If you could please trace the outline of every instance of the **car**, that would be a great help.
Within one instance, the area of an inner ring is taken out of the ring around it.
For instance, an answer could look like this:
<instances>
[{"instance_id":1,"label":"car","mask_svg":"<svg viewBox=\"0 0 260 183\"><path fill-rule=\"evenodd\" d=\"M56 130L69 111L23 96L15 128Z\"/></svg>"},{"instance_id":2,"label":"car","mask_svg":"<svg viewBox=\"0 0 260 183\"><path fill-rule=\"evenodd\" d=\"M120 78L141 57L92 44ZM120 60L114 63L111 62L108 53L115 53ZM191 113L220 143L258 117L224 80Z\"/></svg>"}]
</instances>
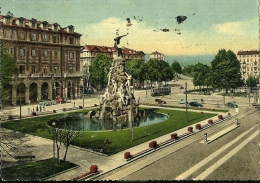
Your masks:
<instances>
[{"instance_id":1,"label":"car","mask_svg":"<svg viewBox=\"0 0 260 183\"><path fill-rule=\"evenodd\" d=\"M199 107L203 107L203 105L197 102L191 102L190 101L189 106Z\"/></svg>"},{"instance_id":2,"label":"car","mask_svg":"<svg viewBox=\"0 0 260 183\"><path fill-rule=\"evenodd\" d=\"M188 105L188 100L186 103L186 100L182 99L180 99L178 103L180 104L184 104L187 103Z\"/></svg>"},{"instance_id":3,"label":"car","mask_svg":"<svg viewBox=\"0 0 260 183\"><path fill-rule=\"evenodd\" d=\"M232 102L227 102L225 105L226 107L231 108L238 108L238 105L236 103Z\"/></svg>"}]
</instances>

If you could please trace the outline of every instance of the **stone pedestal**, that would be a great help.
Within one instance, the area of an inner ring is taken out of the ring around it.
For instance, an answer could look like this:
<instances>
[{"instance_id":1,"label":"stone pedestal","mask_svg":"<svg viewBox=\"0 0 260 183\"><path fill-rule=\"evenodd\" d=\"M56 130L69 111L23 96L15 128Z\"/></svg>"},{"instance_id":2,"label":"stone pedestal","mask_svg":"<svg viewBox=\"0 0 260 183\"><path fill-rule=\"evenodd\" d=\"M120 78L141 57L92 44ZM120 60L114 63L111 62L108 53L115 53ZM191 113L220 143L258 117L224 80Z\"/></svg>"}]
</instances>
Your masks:
<instances>
[{"instance_id":1,"label":"stone pedestal","mask_svg":"<svg viewBox=\"0 0 260 183\"><path fill-rule=\"evenodd\" d=\"M130 89L130 84L131 76L125 72L125 61L122 57L118 57L116 52L114 55L114 59L108 75L108 83L104 95L100 99L100 106L99 110L96 114L95 117L99 119L110 119L114 121L118 121L123 122L120 120L125 119L124 122L133 122L134 116L132 115L137 115L138 111L138 105L133 94Z\"/></svg>"}]
</instances>

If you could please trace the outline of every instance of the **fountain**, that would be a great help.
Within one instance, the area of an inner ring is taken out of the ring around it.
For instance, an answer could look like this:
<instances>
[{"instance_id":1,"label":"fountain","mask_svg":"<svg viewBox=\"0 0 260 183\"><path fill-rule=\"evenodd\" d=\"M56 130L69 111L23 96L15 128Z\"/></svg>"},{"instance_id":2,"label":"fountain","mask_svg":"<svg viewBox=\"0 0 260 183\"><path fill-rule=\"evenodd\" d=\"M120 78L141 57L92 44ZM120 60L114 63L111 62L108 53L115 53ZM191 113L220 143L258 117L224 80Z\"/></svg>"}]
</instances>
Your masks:
<instances>
[{"instance_id":1,"label":"fountain","mask_svg":"<svg viewBox=\"0 0 260 183\"><path fill-rule=\"evenodd\" d=\"M136 99L133 93L133 89L131 86L131 76L125 72L125 61L123 57L122 49L117 46L119 44L122 37L127 36L127 35L119 36L113 40L115 41L114 46L113 60L108 76L108 83L106 87L105 92L103 96L101 96L100 101L99 108L93 117L100 120L112 120L120 124L129 126L132 121L139 117L139 102L140 98Z\"/></svg>"}]
</instances>

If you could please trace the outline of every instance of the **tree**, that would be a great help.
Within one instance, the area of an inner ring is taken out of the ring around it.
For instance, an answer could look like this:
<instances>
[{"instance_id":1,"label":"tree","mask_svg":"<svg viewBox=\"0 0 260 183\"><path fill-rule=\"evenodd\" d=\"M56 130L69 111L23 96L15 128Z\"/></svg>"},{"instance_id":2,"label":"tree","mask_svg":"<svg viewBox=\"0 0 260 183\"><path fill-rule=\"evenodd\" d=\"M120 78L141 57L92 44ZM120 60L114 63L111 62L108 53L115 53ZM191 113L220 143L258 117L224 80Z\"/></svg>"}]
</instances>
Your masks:
<instances>
[{"instance_id":1,"label":"tree","mask_svg":"<svg viewBox=\"0 0 260 183\"><path fill-rule=\"evenodd\" d=\"M173 79L174 75L174 73L171 67L168 62L166 62L162 61L161 68L162 68L161 73L162 71L162 81L171 81Z\"/></svg>"},{"instance_id":2,"label":"tree","mask_svg":"<svg viewBox=\"0 0 260 183\"><path fill-rule=\"evenodd\" d=\"M147 76L150 81L151 81L151 88L152 86L152 82L159 81L159 82L162 81L163 76L160 67L161 69L161 65L162 61L158 60L149 60L147 63L147 69L148 73Z\"/></svg>"},{"instance_id":3,"label":"tree","mask_svg":"<svg viewBox=\"0 0 260 183\"><path fill-rule=\"evenodd\" d=\"M251 94L251 89L252 87L256 87L258 83L259 79L259 78L254 77L250 75L247 79L246 81L246 85L250 88L249 91Z\"/></svg>"},{"instance_id":4,"label":"tree","mask_svg":"<svg viewBox=\"0 0 260 183\"><path fill-rule=\"evenodd\" d=\"M59 164L60 162L60 150L62 142L65 148L65 151L63 159L64 162L66 160L67 154L69 147L76 138L82 135L81 131L81 127L77 126L74 125L76 121L80 120L81 119L79 115L65 115L61 117L52 121L51 123L55 122L56 123L63 123L66 121L70 121L71 125L66 126L65 124L63 127L64 128L56 128L55 126L49 127L51 126L48 126L48 130L50 135L54 142L56 146L57 156L57 160Z\"/></svg>"},{"instance_id":5,"label":"tree","mask_svg":"<svg viewBox=\"0 0 260 183\"><path fill-rule=\"evenodd\" d=\"M12 81L12 76L16 74L17 74L18 69L14 58L12 57L4 51L5 49L3 45L2 45L1 49L1 53L0 57L1 57L0 71L1 79L0 92L2 105L6 104L10 101L11 97L11 93L12 87L11 83Z\"/></svg>"},{"instance_id":6,"label":"tree","mask_svg":"<svg viewBox=\"0 0 260 183\"><path fill-rule=\"evenodd\" d=\"M103 86L106 86L108 82L108 78L109 68L111 67L112 59L111 59L106 56L101 54L97 54L93 60L93 62L90 66L90 80L93 86L101 89L105 87Z\"/></svg>"},{"instance_id":7,"label":"tree","mask_svg":"<svg viewBox=\"0 0 260 183\"><path fill-rule=\"evenodd\" d=\"M205 85L206 82L207 84L207 86L210 82L208 81L210 81L208 77L207 82L206 79L205 75L206 77L210 71L209 66L205 65L201 63L198 63L194 66L193 71L193 80L194 86L199 86L200 88Z\"/></svg>"},{"instance_id":8,"label":"tree","mask_svg":"<svg viewBox=\"0 0 260 183\"><path fill-rule=\"evenodd\" d=\"M189 65L185 66L182 70L182 74L188 76L192 76L193 72L194 65Z\"/></svg>"},{"instance_id":9,"label":"tree","mask_svg":"<svg viewBox=\"0 0 260 183\"><path fill-rule=\"evenodd\" d=\"M127 61L126 64L126 72L132 76L134 80L142 81L142 82L146 79L147 75L147 66L145 62L141 60L137 59L133 59L135 60Z\"/></svg>"},{"instance_id":10,"label":"tree","mask_svg":"<svg viewBox=\"0 0 260 183\"><path fill-rule=\"evenodd\" d=\"M171 67L173 71L173 72L177 72L179 74L183 73L182 72L182 68L180 64L176 61L174 59L174 61L171 66Z\"/></svg>"},{"instance_id":11,"label":"tree","mask_svg":"<svg viewBox=\"0 0 260 183\"><path fill-rule=\"evenodd\" d=\"M127 61L126 64L126 72L131 75L134 79L143 81L143 80L147 79L145 78L147 70L145 69L147 69L146 64L144 61L137 59L133 59L135 60Z\"/></svg>"},{"instance_id":12,"label":"tree","mask_svg":"<svg viewBox=\"0 0 260 183\"><path fill-rule=\"evenodd\" d=\"M227 94L229 88L235 88L239 86L241 82L240 63L237 58L235 54L230 50L226 51L225 49L221 49L215 57L211 63L212 69L213 87L220 88L225 88Z\"/></svg>"}]
</instances>

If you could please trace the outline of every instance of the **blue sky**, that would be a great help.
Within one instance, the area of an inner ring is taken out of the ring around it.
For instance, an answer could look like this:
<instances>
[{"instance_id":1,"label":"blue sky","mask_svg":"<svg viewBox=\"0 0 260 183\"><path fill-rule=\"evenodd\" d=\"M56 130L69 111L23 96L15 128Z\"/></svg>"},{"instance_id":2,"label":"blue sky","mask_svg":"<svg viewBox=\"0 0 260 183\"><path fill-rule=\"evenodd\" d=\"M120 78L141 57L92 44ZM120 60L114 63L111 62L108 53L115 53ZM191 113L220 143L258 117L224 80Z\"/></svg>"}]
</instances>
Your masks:
<instances>
[{"instance_id":1,"label":"blue sky","mask_svg":"<svg viewBox=\"0 0 260 183\"><path fill-rule=\"evenodd\" d=\"M8 11L12 12L15 17L34 18L40 21L47 21L50 23L58 23L63 27L70 25L75 25L75 31L82 34L81 40L81 44L89 44L109 46L113 46L113 40L116 36L116 29L119 29L120 36L129 32L128 36L121 39L120 46L128 47L137 50L141 50L148 54L156 50L164 54L170 58L178 58L190 56L216 55L219 49L230 49L236 53L239 50L254 50L259 49L258 28L258 10L256 0L1 0L2 14L6 15ZM177 24L175 17L180 15L188 16L182 24ZM132 25L128 28L126 18L130 18ZM163 32L159 30L166 28L171 30L168 32ZM180 36L174 29L180 29Z\"/></svg>"}]
</instances>

